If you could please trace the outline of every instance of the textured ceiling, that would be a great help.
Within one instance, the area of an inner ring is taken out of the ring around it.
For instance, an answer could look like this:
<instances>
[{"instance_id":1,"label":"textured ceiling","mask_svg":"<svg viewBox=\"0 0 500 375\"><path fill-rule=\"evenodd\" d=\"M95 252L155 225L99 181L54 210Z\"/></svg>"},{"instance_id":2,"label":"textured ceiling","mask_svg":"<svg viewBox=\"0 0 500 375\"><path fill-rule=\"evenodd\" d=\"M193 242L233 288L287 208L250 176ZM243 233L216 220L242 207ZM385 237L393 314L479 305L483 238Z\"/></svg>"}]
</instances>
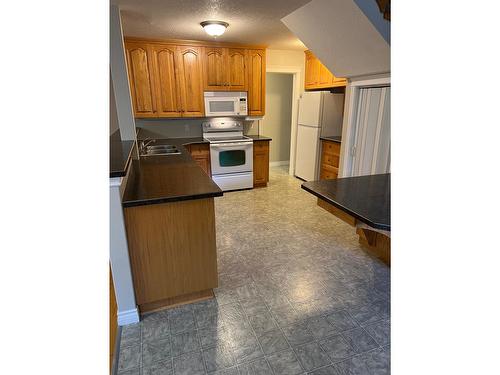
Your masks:
<instances>
[{"instance_id":1,"label":"textured ceiling","mask_svg":"<svg viewBox=\"0 0 500 375\"><path fill-rule=\"evenodd\" d=\"M230 23L226 33L216 39L222 42L229 42L249 44L266 45L270 48L304 50L304 45L287 28L280 19L311 0L162 0L111 0L112 4L119 5L122 13L122 23L125 36L152 38L187 39L198 40L215 40L204 32L199 23L205 20L220 20Z\"/></svg>"}]
</instances>

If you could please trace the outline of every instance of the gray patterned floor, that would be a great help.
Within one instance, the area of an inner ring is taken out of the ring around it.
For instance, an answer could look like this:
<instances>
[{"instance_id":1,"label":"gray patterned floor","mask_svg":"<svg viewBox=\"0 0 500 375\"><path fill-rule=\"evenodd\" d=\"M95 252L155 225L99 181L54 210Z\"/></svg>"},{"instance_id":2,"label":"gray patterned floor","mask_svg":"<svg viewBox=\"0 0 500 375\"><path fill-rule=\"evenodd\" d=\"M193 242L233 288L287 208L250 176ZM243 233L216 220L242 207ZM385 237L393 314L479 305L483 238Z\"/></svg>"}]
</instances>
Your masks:
<instances>
[{"instance_id":1,"label":"gray patterned floor","mask_svg":"<svg viewBox=\"0 0 500 375\"><path fill-rule=\"evenodd\" d=\"M301 181L287 175L283 168L272 168L268 188L228 193L216 200L219 283L215 299L149 315L141 323L123 328L118 368L120 375L193 375L202 374L237 375L283 375L306 374L322 375L371 374L390 374L390 272L387 266L362 252L354 229L317 206L315 197L299 188Z\"/></svg>"}]
</instances>

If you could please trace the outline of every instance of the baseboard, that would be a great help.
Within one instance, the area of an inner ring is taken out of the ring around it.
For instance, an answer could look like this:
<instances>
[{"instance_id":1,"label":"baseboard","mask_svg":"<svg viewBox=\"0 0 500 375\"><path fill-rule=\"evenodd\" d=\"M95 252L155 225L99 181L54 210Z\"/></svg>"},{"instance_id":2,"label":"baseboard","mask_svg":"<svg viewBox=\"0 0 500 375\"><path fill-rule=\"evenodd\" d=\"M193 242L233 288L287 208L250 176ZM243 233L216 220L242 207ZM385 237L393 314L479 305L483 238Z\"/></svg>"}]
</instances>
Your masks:
<instances>
[{"instance_id":1,"label":"baseboard","mask_svg":"<svg viewBox=\"0 0 500 375\"><path fill-rule=\"evenodd\" d=\"M274 161L276 162L271 162L269 163L271 167L282 166L289 165L289 161Z\"/></svg>"},{"instance_id":2,"label":"baseboard","mask_svg":"<svg viewBox=\"0 0 500 375\"><path fill-rule=\"evenodd\" d=\"M118 325L121 326L127 325L140 322L139 321L139 312L137 308L129 310L123 311L117 313L117 317Z\"/></svg>"}]
</instances>

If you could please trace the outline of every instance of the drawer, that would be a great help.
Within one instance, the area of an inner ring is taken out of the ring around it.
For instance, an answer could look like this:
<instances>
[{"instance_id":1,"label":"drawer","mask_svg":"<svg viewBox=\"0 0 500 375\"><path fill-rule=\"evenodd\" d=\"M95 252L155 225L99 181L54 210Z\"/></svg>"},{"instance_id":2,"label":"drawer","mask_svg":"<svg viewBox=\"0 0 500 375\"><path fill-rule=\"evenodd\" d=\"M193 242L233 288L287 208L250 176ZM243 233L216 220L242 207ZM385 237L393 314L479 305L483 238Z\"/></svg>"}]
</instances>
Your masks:
<instances>
[{"instance_id":1,"label":"drawer","mask_svg":"<svg viewBox=\"0 0 500 375\"><path fill-rule=\"evenodd\" d=\"M321 165L320 178L321 180L328 179L336 179L338 176L338 168L333 167L328 165L323 164Z\"/></svg>"},{"instance_id":2,"label":"drawer","mask_svg":"<svg viewBox=\"0 0 500 375\"><path fill-rule=\"evenodd\" d=\"M269 147L269 142L267 141L254 141L253 144L254 151L261 150L267 150Z\"/></svg>"},{"instance_id":3,"label":"drawer","mask_svg":"<svg viewBox=\"0 0 500 375\"><path fill-rule=\"evenodd\" d=\"M335 167L339 168L339 155L332 154L328 153L323 153L321 162L322 164L326 164Z\"/></svg>"},{"instance_id":4,"label":"drawer","mask_svg":"<svg viewBox=\"0 0 500 375\"><path fill-rule=\"evenodd\" d=\"M209 154L210 151L209 144L192 144L190 145L189 146L189 150L192 156L193 155L205 155Z\"/></svg>"},{"instance_id":5,"label":"drawer","mask_svg":"<svg viewBox=\"0 0 500 375\"><path fill-rule=\"evenodd\" d=\"M337 155L340 155L340 143L335 142L323 141L323 152L326 153Z\"/></svg>"}]
</instances>

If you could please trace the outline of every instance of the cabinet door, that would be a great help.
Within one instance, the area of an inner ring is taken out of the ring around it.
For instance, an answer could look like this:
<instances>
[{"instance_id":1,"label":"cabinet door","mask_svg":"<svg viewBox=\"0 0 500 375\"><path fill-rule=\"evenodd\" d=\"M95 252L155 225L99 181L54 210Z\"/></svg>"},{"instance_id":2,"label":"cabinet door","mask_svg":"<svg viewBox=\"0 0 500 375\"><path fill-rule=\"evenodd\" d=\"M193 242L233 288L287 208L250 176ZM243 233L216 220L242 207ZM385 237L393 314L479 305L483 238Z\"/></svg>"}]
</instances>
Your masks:
<instances>
[{"instance_id":1,"label":"cabinet door","mask_svg":"<svg viewBox=\"0 0 500 375\"><path fill-rule=\"evenodd\" d=\"M152 48L153 63L155 82L158 117L181 117L181 111L180 92L178 79L178 75L176 71L176 53L177 47L173 45L154 45Z\"/></svg>"},{"instance_id":2,"label":"cabinet door","mask_svg":"<svg viewBox=\"0 0 500 375\"><path fill-rule=\"evenodd\" d=\"M206 91L227 90L228 82L228 73L226 65L226 49L214 47L203 47L204 85Z\"/></svg>"},{"instance_id":3,"label":"cabinet door","mask_svg":"<svg viewBox=\"0 0 500 375\"><path fill-rule=\"evenodd\" d=\"M154 85L152 77L151 51L150 47L142 43L126 43L126 52L129 81L135 117L158 117L156 109L154 90Z\"/></svg>"},{"instance_id":4,"label":"cabinet door","mask_svg":"<svg viewBox=\"0 0 500 375\"><path fill-rule=\"evenodd\" d=\"M319 62L313 54L309 51L305 51L305 88L313 88L318 84L319 80Z\"/></svg>"},{"instance_id":5,"label":"cabinet door","mask_svg":"<svg viewBox=\"0 0 500 375\"><path fill-rule=\"evenodd\" d=\"M249 63L247 64L248 68L248 102L248 115L263 116L265 113L265 76L266 72L265 67L265 50L258 49L260 50L248 50L248 59Z\"/></svg>"},{"instance_id":6,"label":"cabinet door","mask_svg":"<svg viewBox=\"0 0 500 375\"><path fill-rule=\"evenodd\" d=\"M319 70L319 74L318 85L323 87L327 87L331 85L333 77L332 73L318 60Z\"/></svg>"},{"instance_id":7,"label":"cabinet door","mask_svg":"<svg viewBox=\"0 0 500 375\"><path fill-rule=\"evenodd\" d=\"M178 54L179 78L182 108L181 111L183 117L203 117L204 115L203 90L201 56L201 48L192 46L179 46Z\"/></svg>"},{"instance_id":8,"label":"cabinet door","mask_svg":"<svg viewBox=\"0 0 500 375\"><path fill-rule=\"evenodd\" d=\"M228 80L229 90L234 91L247 91L247 83L246 60L246 50L237 48L229 48L228 51L227 61L228 61L227 67L228 71Z\"/></svg>"},{"instance_id":9,"label":"cabinet door","mask_svg":"<svg viewBox=\"0 0 500 375\"><path fill-rule=\"evenodd\" d=\"M253 167L254 183L254 187L259 186L266 186L269 179L269 141L254 141Z\"/></svg>"},{"instance_id":10,"label":"cabinet door","mask_svg":"<svg viewBox=\"0 0 500 375\"><path fill-rule=\"evenodd\" d=\"M345 86L347 85L347 81L345 78L341 78L337 77L332 74L331 76L332 80L332 84L331 85L332 87L341 86Z\"/></svg>"}]
</instances>

